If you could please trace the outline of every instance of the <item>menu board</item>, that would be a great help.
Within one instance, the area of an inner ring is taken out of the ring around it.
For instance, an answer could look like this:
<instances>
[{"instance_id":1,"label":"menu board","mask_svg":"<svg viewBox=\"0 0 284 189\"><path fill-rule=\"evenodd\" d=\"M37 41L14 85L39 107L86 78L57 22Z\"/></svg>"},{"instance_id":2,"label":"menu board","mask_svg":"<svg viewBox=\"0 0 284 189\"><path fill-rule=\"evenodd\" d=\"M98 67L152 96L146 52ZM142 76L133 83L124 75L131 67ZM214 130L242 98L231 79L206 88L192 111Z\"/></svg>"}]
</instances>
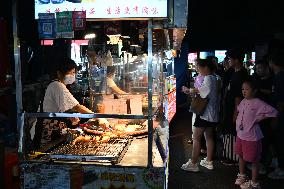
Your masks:
<instances>
[{"instance_id":1,"label":"menu board","mask_svg":"<svg viewBox=\"0 0 284 189\"><path fill-rule=\"evenodd\" d=\"M65 11L86 11L86 18L95 18L99 19L102 18L107 19L130 18L163 18L167 17L167 4L168 6L167 0L107 0L35 0L35 18L38 19L38 13L55 13Z\"/></svg>"}]
</instances>

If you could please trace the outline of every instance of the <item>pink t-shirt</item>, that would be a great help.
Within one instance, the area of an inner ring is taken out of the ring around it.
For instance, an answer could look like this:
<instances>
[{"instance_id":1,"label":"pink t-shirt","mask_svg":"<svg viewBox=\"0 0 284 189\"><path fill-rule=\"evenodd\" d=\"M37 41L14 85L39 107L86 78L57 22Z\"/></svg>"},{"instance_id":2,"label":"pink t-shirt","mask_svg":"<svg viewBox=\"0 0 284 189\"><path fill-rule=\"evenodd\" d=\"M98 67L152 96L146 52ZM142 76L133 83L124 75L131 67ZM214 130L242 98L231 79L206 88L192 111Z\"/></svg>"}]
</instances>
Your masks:
<instances>
[{"instance_id":1,"label":"pink t-shirt","mask_svg":"<svg viewBox=\"0 0 284 189\"><path fill-rule=\"evenodd\" d=\"M278 113L276 109L257 98L252 98L254 99L243 99L237 108L238 112L236 123L237 136L241 139L247 141L257 141L264 137L263 136L263 135L260 128L258 123L265 118L272 117L277 117Z\"/></svg>"},{"instance_id":2,"label":"pink t-shirt","mask_svg":"<svg viewBox=\"0 0 284 189\"><path fill-rule=\"evenodd\" d=\"M194 88L200 88L203 82L205 76L204 76L200 74L198 74L194 82Z\"/></svg>"}]
</instances>

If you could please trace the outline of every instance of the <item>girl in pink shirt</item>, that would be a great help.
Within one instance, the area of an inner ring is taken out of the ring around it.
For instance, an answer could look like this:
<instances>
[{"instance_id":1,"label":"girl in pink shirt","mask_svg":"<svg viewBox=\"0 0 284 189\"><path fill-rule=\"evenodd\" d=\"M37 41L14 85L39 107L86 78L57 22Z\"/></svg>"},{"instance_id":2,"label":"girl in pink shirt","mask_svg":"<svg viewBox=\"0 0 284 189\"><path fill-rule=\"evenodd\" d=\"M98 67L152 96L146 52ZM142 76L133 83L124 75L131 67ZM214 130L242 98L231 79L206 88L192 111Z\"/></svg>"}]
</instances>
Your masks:
<instances>
[{"instance_id":1,"label":"girl in pink shirt","mask_svg":"<svg viewBox=\"0 0 284 189\"><path fill-rule=\"evenodd\" d=\"M260 186L257 180L258 176L258 162L260 161L262 148L261 140L263 137L260 127L258 123L262 120L266 118L273 117L277 117L277 110L272 107L261 100L255 97L257 91L256 86L253 82L248 80L243 83L242 87L242 91L244 98L238 106L237 108L238 114L236 122L237 138L235 146L235 151L237 155L239 155L239 173L235 182L236 185L240 185L241 189L260 189ZM252 180L246 182L245 167L246 162L252 162Z\"/></svg>"}]
</instances>

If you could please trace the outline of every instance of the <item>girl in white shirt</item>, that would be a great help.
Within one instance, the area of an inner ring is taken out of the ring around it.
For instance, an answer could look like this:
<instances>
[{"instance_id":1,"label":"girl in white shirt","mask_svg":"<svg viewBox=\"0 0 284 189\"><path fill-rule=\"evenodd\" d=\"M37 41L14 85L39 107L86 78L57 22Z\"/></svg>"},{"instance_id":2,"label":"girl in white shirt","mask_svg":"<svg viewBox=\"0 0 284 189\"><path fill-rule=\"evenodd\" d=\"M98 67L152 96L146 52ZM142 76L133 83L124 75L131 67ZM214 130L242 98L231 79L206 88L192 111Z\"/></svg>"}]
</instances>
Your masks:
<instances>
[{"instance_id":1,"label":"girl in white shirt","mask_svg":"<svg viewBox=\"0 0 284 189\"><path fill-rule=\"evenodd\" d=\"M186 94L198 93L202 99L208 97L209 101L207 105L203 114L199 116L197 116L194 125L195 129L193 131L193 141L192 158L188 160L189 161L181 166L183 170L196 172L200 170L197 163L200 153L201 145L201 138L203 134L205 135L207 150L207 156L205 159L201 160L200 165L205 167L211 170L213 169L213 156L214 148L213 131L217 125L219 121L219 115L220 93L219 95L220 89L220 82L214 73L215 65L209 60L205 60L201 59L198 63L199 69L200 74L204 76L204 79L200 87L196 88L190 89L183 87L183 92L188 93Z\"/></svg>"}]
</instances>

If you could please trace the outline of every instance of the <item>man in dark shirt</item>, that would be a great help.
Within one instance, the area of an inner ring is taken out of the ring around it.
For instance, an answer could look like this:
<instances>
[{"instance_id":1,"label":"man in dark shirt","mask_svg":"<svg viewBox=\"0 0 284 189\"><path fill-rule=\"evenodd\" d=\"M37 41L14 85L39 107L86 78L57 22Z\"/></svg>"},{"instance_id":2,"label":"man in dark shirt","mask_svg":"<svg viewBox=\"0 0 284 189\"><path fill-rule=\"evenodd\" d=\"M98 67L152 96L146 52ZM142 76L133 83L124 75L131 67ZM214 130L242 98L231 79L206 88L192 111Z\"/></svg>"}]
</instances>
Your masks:
<instances>
[{"instance_id":1,"label":"man in dark shirt","mask_svg":"<svg viewBox=\"0 0 284 189\"><path fill-rule=\"evenodd\" d=\"M262 100L269 104L272 104L272 100L271 96L272 94L273 76L270 71L268 61L262 60L256 62L256 75L254 75L254 80L259 90L259 91L257 96Z\"/></svg>"},{"instance_id":2,"label":"man in dark shirt","mask_svg":"<svg viewBox=\"0 0 284 189\"><path fill-rule=\"evenodd\" d=\"M275 107L279 111L277 124L274 132L276 141L275 144L278 162L278 168L274 171L269 174L268 177L272 179L284 179L284 147L283 149L284 143L284 55L283 57L284 53L283 51L276 51L271 54L269 62L269 65L272 69L275 75L272 90L273 103Z\"/></svg>"},{"instance_id":3,"label":"man in dark shirt","mask_svg":"<svg viewBox=\"0 0 284 189\"><path fill-rule=\"evenodd\" d=\"M222 124L223 125L222 129L223 133L223 157L222 164L229 165L233 164L238 160L233 150L234 149L234 145L236 138L236 132L235 121L237 113L236 109L238 104L240 103L243 98L242 93L242 84L248 77L248 72L243 66L244 53L239 50L236 49L227 51L226 55L228 56L229 65L233 70L229 79L228 85L225 93L224 104L224 112Z\"/></svg>"},{"instance_id":4,"label":"man in dark shirt","mask_svg":"<svg viewBox=\"0 0 284 189\"><path fill-rule=\"evenodd\" d=\"M256 83L258 90L257 97L269 104L272 105L272 97L271 99L272 94L273 76L270 71L269 67L268 60L264 59L257 61L255 67L256 69L256 73L253 78L255 83ZM262 132L264 136L262 140L262 152L261 156L259 173L261 174L265 174L268 167L269 167L271 159L270 160L271 155L270 150L271 145L273 145L273 141L272 128L270 127L271 123L271 119L264 119L266 120L262 120L259 124Z\"/></svg>"},{"instance_id":5,"label":"man in dark shirt","mask_svg":"<svg viewBox=\"0 0 284 189\"><path fill-rule=\"evenodd\" d=\"M234 72L234 68L232 68L229 64L229 58L226 56L223 61L224 73L222 78L223 82L223 85L222 85L224 93L225 95L225 90L226 90L229 84L230 80L231 77Z\"/></svg>"},{"instance_id":6,"label":"man in dark shirt","mask_svg":"<svg viewBox=\"0 0 284 189\"><path fill-rule=\"evenodd\" d=\"M236 134L235 124L234 117L236 113L236 108L243 98L242 91L242 85L244 81L248 78L248 73L246 69L243 66L244 53L239 50L230 50L232 51L227 51L227 56L229 57L229 61L230 67L231 67L235 70L234 71L231 76L229 82L227 89L227 93L225 97L225 113L226 111L225 120L225 131L226 131L231 134Z\"/></svg>"}]
</instances>

